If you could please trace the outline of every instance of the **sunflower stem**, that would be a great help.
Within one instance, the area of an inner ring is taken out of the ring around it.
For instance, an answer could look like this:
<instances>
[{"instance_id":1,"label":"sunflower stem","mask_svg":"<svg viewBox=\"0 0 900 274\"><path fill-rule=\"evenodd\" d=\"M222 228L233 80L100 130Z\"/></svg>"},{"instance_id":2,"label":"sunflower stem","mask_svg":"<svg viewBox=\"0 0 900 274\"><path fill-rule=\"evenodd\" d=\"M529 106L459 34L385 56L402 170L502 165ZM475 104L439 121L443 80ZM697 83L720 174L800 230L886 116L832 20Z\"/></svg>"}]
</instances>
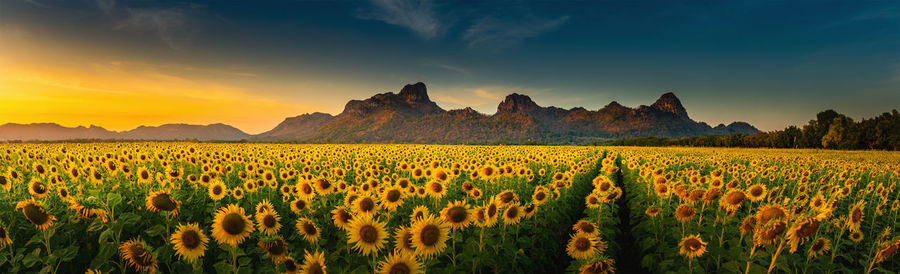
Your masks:
<instances>
[{"instance_id":1,"label":"sunflower stem","mask_svg":"<svg viewBox=\"0 0 900 274\"><path fill-rule=\"evenodd\" d=\"M772 273L770 272L774 269L776 260L779 256L783 249L784 244L786 239L782 238L778 247L774 255L773 256L768 269L767 272L768 273Z\"/></svg>"},{"instance_id":2,"label":"sunflower stem","mask_svg":"<svg viewBox=\"0 0 900 274\"><path fill-rule=\"evenodd\" d=\"M750 266L752 262L752 259L754 255L757 245L754 243L751 249L750 254L747 260L747 263L746 268L744 273L747 274L749 273Z\"/></svg>"}]
</instances>

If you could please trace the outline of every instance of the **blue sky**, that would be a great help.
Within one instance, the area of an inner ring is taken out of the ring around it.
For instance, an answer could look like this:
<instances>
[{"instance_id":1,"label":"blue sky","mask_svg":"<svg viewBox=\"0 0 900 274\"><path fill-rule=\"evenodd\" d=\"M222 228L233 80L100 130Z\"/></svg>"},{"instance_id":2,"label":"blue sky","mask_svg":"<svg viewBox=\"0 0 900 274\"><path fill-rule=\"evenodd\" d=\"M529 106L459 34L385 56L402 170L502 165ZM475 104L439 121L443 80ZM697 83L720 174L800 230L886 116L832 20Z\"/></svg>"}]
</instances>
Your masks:
<instances>
[{"instance_id":1,"label":"blue sky","mask_svg":"<svg viewBox=\"0 0 900 274\"><path fill-rule=\"evenodd\" d=\"M132 123L197 122L225 122L254 133L273 127L285 117L312 111L339 113L348 99L363 99L377 92L396 91L406 83L426 82L432 99L446 109L470 106L489 115L507 93L528 93L539 105L598 109L614 100L628 106L649 105L664 92L674 92L682 101L693 119L713 124L746 121L766 131L808 122L819 111L831 108L855 118L870 117L900 106L900 1L402 1L384 0L362 1L99 1L0 0L0 37L15 42L13 46L0 47L0 58L7 67L23 64L16 73L59 79L87 86L112 67L116 73L99 79L133 76L132 85L140 85L140 79L151 79L163 89L179 90L178 94L158 95L203 97L197 104L214 104L218 97L205 97L211 91L194 87L206 84L230 97L258 100L259 109L248 108L247 112L267 112L251 117L200 112L168 115L147 113L148 120L131 119ZM127 128L132 126L122 122L101 123L104 113L88 113L74 108L56 114L80 117L67 123ZM12 118L15 122L39 122L56 117L36 115ZM0 96L26 92L7 84ZM150 93L155 91L116 86L115 90ZM84 68L97 69L89 75L80 75ZM37 104L40 99L20 99ZM120 115L113 108L108 115Z\"/></svg>"}]
</instances>

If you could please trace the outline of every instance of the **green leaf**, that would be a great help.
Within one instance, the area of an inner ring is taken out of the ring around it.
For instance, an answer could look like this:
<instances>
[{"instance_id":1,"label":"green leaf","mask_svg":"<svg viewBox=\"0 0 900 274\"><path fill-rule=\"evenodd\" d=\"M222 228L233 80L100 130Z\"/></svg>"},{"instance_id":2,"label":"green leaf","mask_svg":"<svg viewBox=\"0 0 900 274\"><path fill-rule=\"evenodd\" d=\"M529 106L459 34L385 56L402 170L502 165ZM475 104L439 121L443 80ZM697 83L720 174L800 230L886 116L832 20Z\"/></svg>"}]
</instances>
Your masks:
<instances>
[{"instance_id":1,"label":"green leaf","mask_svg":"<svg viewBox=\"0 0 900 274\"><path fill-rule=\"evenodd\" d=\"M115 207L120 204L123 198L120 194L113 192L107 194L107 203L108 203L110 207Z\"/></svg>"},{"instance_id":2,"label":"green leaf","mask_svg":"<svg viewBox=\"0 0 900 274\"><path fill-rule=\"evenodd\" d=\"M166 228L163 226L159 224L153 226L146 230L144 231L146 232L148 236L153 237L164 236L166 233Z\"/></svg>"},{"instance_id":3,"label":"green leaf","mask_svg":"<svg viewBox=\"0 0 900 274\"><path fill-rule=\"evenodd\" d=\"M89 267L92 269L97 269L103 264L108 261L110 257L114 255L117 251L117 246L112 243L101 243L99 250L97 254L91 262Z\"/></svg>"},{"instance_id":4,"label":"green leaf","mask_svg":"<svg viewBox=\"0 0 900 274\"><path fill-rule=\"evenodd\" d=\"M23 263L25 267L29 268L33 266L37 261L38 263L39 255L36 254L32 252L33 253L29 253L23 258L22 263ZM39 251L39 250L40 249L36 250Z\"/></svg>"},{"instance_id":5,"label":"green leaf","mask_svg":"<svg viewBox=\"0 0 900 274\"><path fill-rule=\"evenodd\" d=\"M216 270L216 273L224 274L228 273L232 273L234 268L228 263L224 262L219 262L214 265L214 269Z\"/></svg>"},{"instance_id":6,"label":"green leaf","mask_svg":"<svg viewBox=\"0 0 900 274\"><path fill-rule=\"evenodd\" d=\"M76 257L78 253L77 253L79 249L79 246L74 245L63 249L58 253L59 258L64 262L66 262L70 261Z\"/></svg>"},{"instance_id":7,"label":"green leaf","mask_svg":"<svg viewBox=\"0 0 900 274\"><path fill-rule=\"evenodd\" d=\"M124 225L127 226L131 226L136 225L141 218L139 215L132 213L123 213L125 214L121 214L118 218L118 222L120 222Z\"/></svg>"}]
</instances>

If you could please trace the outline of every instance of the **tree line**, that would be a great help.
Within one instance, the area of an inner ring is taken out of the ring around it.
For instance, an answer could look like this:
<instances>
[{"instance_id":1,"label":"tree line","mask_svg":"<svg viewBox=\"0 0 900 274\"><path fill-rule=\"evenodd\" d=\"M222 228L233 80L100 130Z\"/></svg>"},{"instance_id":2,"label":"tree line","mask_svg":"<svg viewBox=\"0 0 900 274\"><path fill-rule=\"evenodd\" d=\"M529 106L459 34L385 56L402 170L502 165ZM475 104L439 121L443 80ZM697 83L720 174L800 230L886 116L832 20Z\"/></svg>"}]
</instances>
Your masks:
<instances>
[{"instance_id":1,"label":"tree line","mask_svg":"<svg viewBox=\"0 0 900 274\"><path fill-rule=\"evenodd\" d=\"M683 146L706 147L743 147L766 148L805 148L859 150L900 150L900 113L896 109L873 118L856 121L847 116L832 110L822 111L816 115L816 119L801 127L793 126L780 130L750 134L717 135L679 138L669 138L647 137L609 141L604 145L647 146Z\"/></svg>"}]
</instances>

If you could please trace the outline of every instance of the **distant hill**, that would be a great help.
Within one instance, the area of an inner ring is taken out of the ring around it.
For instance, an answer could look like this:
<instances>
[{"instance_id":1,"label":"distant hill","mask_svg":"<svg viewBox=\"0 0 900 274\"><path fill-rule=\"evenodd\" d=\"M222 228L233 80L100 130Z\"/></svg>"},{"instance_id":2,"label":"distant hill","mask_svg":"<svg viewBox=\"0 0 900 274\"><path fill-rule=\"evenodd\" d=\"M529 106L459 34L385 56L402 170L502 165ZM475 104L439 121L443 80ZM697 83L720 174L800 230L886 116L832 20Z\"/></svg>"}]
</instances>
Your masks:
<instances>
[{"instance_id":1,"label":"distant hill","mask_svg":"<svg viewBox=\"0 0 900 274\"><path fill-rule=\"evenodd\" d=\"M56 140L89 139L168 140L243 140L273 142L342 143L587 143L603 140L652 136L659 137L685 137L742 133L751 134L759 131L751 125L740 121L714 127L692 120L678 98L672 93L665 93L652 105L630 108L613 101L597 111L579 107L568 109L540 106L527 95L512 93L503 100L492 115L480 113L470 108L445 111L429 98L425 84L421 82L405 86L397 93L390 92L377 94L367 99L349 101L342 112L335 116L325 113L312 113L287 118L272 130L256 135L250 135L225 124L198 125L170 124L154 127L142 126L132 130L120 132L110 131L97 126L69 128L54 124L7 124L0 126L0 140Z\"/></svg>"},{"instance_id":2,"label":"distant hill","mask_svg":"<svg viewBox=\"0 0 900 274\"><path fill-rule=\"evenodd\" d=\"M141 126L132 130L119 132L107 130L101 127L93 126L87 127L66 127L53 123L44 123L22 124L9 123L0 126L0 140L42 141L61 140L93 139L116 140L199 140L203 141L216 140L228 141L248 139L251 135L231 126L223 124L199 125L175 124L167 124L156 127Z\"/></svg>"}]
</instances>

